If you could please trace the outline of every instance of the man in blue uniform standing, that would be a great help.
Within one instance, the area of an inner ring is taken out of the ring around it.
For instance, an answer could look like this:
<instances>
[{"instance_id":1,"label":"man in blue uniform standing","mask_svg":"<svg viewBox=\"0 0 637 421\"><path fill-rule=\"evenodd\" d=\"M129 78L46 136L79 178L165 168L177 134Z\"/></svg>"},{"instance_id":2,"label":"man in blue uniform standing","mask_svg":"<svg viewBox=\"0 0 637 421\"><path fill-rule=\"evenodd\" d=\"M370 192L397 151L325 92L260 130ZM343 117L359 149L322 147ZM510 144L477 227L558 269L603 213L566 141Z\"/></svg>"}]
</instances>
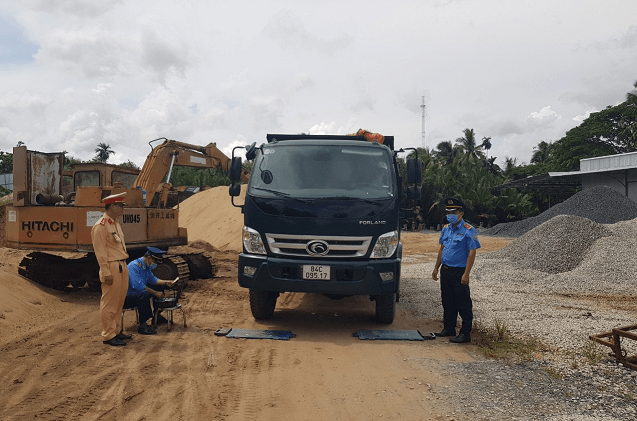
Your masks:
<instances>
[{"instance_id":1,"label":"man in blue uniform standing","mask_svg":"<svg viewBox=\"0 0 637 421\"><path fill-rule=\"evenodd\" d=\"M157 333L152 327L147 324L147 320L152 317L152 311L150 303L150 297L162 298L163 293L152 287L160 287L173 286L177 280L170 281L158 279L152 272L162 260L163 256L166 252L154 247L147 247L147 251L143 257L133 260L128 264L129 282L129 286L124 306L125 308L137 307L139 314L139 322L138 333L146 335Z\"/></svg>"},{"instance_id":2,"label":"man in blue uniform standing","mask_svg":"<svg viewBox=\"0 0 637 421\"><path fill-rule=\"evenodd\" d=\"M470 272L475 261L476 249L481 247L477 237L477 230L469 224L463 221L465 206L461 201L455 198L446 198L444 202L446 209L448 224L444 226L439 241L440 247L435 267L432 274L432 279L438 281L438 271L440 270L441 295L444 317L443 315L444 328L435 336L454 336L449 341L455 343L462 343L471 342L471 334L473 318L472 305L469 286ZM458 313L462 320L460 332L456 337L456 327Z\"/></svg>"}]
</instances>

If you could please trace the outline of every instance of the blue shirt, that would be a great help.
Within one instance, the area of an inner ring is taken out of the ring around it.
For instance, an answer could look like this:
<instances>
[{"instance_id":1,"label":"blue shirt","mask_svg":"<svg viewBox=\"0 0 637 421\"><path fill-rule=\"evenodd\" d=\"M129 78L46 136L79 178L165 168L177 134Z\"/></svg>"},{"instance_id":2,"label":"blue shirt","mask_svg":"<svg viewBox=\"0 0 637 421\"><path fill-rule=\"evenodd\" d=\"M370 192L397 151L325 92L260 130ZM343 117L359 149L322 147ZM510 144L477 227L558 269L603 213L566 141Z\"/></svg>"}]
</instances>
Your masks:
<instances>
[{"instance_id":1,"label":"blue shirt","mask_svg":"<svg viewBox=\"0 0 637 421\"><path fill-rule=\"evenodd\" d=\"M444 246L442 256L441 263L453 267L466 267L469 251L481 247L477 237L477 230L469 224L461 220L454 229L451 224L445 225L441 233L439 243Z\"/></svg>"},{"instance_id":2,"label":"blue shirt","mask_svg":"<svg viewBox=\"0 0 637 421\"><path fill-rule=\"evenodd\" d=\"M149 266L145 265L142 257L132 261L128 264L129 278L129 286L127 294L145 291L146 284L155 285L158 279L152 272Z\"/></svg>"}]
</instances>

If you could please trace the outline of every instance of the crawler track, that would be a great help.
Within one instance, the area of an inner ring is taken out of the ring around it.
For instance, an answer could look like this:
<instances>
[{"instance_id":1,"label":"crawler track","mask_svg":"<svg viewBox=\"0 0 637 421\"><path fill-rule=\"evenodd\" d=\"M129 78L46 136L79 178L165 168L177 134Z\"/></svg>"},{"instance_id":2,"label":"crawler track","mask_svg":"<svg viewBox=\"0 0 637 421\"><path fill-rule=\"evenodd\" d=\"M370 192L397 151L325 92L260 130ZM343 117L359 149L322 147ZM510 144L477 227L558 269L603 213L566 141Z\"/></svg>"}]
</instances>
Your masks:
<instances>
[{"instance_id":1,"label":"crawler track","mask_svg":"<svg viewBox=\"0 0 637 421\"><path fill-rule=\"evenodd\" d=\"M22 276L49 288L62 289L71 285L75 288L81 288L88 283L89 289L100 290L99 267L93 253L77 259L69 259L55 255L36 251L28 254L19 264L18 273ZM209 252L202 253L168 254L162 263L153 272L158 278L170 280L178 277L182 280L187 281L191 279L204 279L213 278L217 268L211 263L212 257Z\"/></svg>"}]
</instances>

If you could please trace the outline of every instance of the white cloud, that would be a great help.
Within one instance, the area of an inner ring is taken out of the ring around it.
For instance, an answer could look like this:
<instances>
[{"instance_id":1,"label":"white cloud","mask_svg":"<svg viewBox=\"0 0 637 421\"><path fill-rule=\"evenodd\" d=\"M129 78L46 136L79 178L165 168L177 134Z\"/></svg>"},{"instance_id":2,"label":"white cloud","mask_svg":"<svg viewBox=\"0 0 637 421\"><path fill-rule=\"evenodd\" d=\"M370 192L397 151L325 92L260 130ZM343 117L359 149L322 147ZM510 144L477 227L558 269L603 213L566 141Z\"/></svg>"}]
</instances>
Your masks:
<instances>
[{"instance_id":1,"label":"white cloud","mask_svg":"<svg viewBox=\"0 0 637 421\"><path fill-rule=\"evenodd\" d=\"M580 123L587 119L590 115L592 113L598 112L599 110L598 110L594 108L590 109L586 112L584 114L578 115L572 118L572 120L578 123Z\"/></svg>"},{"instance_id":2,"label":"white cloud","mask_svg":"<svg viewBox=\"0 0 637 421\"><path fill-rule=\"evenodd\" d=\"M300 50L325 54L330 54L336 51L347 48L352 42L352 37L341 33L334 38L332 31L328 32L332 37L332 39L327 39L321 36L310 33L305 27L301 18L288 10L283 10L272 16L263 30L263 34L275 41L283 48L299 51Z\"/></svg>"},{"instance_id":3,"label":"white cloud","mask_svg":"<svg viewBox=\"0 0 637 421\"><path fill-rule=\"evenodd\" d=\"M561 120L561 116L550 107L552 106L545 106L538 112L534 112L530 113L530 115L526 117L525 121L530 122L534 124L543 126L548 125L552 123L557 120Z\"/></svg>"},{"instance_id":4,"label":"white cloud","mask_svg":"<svg viewBox=\"0 0 637 421\"><path fill-rule=\"evenodd\" d=\"M336 124L337 123L333 121L329 123L326 123L328 124L322 122L313 126L309 129L308 134L316 135L321 134L332 134L334 133L333 129Z\"/></svg>"}]
</instances>

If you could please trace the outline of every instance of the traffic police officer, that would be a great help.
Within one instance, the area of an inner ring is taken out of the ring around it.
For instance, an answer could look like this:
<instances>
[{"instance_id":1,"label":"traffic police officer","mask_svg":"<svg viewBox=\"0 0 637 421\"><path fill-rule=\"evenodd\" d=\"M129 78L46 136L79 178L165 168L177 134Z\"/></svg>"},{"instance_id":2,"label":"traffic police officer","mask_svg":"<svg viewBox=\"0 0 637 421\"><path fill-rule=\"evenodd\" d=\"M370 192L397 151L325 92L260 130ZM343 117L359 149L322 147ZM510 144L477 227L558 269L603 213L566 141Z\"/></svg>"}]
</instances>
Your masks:
<instances>
[{"instance_id":1,"label":"traffic police officer","mask_svg":"<svg viewBox=\"0 0 637 421\"><path fill-rule=\"evenodd\" d=\"M125 339L131 339L131 335L124 334L122 330L121 316L128 286L128 269L126 263L128 257L123 234L119 221L123 213L126 192L105 197L102 201L105 205L105 213L95 224L91 231L91 236L93 247L99 266L99 278L101 283L102 295L100 301L100 309L102 324L102 333L103 343L114 346L126 345Z\"/></svg>"},{"instance_id":2,"label":"traffic police officer","mask_svg":"<svg viewBox=\"0 0 637 421\"><path fill-rule=\"evenodd\" d=\"M444 200L447 216L448 224L444 226L439 239L440 247L436 263L432 275L433 280L438 280L438 272L440 269L441 296L444 315L443 319L444 327L436 336L454 336L449 342L463 343L472 341L470 335L472 327L473 315L469 284L470 272L474 263L477 248L481 247L477 237L477 230L469 224L463 221L465 206L460 200L451 197ZM462 319L462 323L459 335L456 337L456 326L458 313Z\"/></svg>"}]
</instances>

